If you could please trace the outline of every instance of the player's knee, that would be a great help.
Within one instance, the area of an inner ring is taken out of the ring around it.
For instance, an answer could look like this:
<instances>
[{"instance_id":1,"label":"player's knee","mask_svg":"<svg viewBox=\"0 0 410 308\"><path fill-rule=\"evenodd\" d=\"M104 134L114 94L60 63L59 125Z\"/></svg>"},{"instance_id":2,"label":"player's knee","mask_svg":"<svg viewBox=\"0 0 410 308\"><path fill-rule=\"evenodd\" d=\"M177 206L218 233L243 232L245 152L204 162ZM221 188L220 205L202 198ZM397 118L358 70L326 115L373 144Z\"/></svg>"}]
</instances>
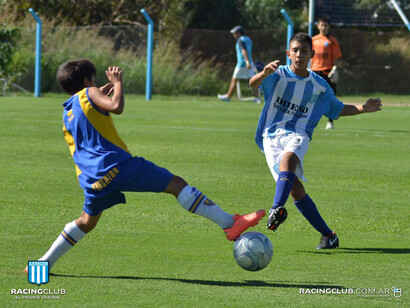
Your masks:
<instances>
[{"instance_id":1,"label":"player's knee","mask_svg":"<svg viewBox=\"0 0 410 308\"><path fill-rule=\"evenodd\" d=\"M91 232L96 226L98 222L98 219L94 219L96 218L92 216L86 216L82 215L79 219L76 220L76 223L79 229L84 232L87 233Z\"/></svg>"},{"instance_id":2,"label":"player's knee","mask_svg":"<svg viewBox=\"0 0 410 308\"><path fill-rule=\"evenodd\" d=\"M173 176L168 186L164 192L167 193L174 195L176 197L178 197L179 194L184 187L188 185L188 183L182 178L178 176Z\"/></svg>"},{"instance_id":3,"label":"player's knee","mask_svg":"<svg viewBox=\"0 0 410 308\"><path fill-rule=\"evenodd\" d=\"M280 164L280 171L290 171L295 172L297 166L299 162L299 158L298 157L295 153L291 152L286 152L281 159Z\"/></svg>"}]
</instances>

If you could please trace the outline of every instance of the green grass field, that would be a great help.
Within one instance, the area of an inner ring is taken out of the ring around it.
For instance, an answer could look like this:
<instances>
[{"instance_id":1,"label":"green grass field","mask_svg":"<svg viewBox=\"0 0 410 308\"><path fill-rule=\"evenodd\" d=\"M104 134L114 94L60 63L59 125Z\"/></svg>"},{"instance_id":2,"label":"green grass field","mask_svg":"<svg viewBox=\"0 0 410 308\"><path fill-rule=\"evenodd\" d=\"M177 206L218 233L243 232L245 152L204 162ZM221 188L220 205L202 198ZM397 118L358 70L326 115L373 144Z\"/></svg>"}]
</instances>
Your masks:
<instances>
[{"instance_id":1,"label":"green grass field","mask_svg":"<svg viewBox=\"0 0 410 308\"><path fill-rule=\"evenodd\" d=\"M67 223L77 218L82 210L83 196L75 175L74 165L62 135L62 106L66 96L47 96L42 98L24 97L0 97L0 163L2 174L0 181L0 282L2 307L27 306L50 307L372 307L409 306L410 244L409 240L410 170L410 96L381 96L385 105L380 113L341 118L335 122L336 130L326 132L324 119L317 127L305 161L306 190L316 203L323 217L340 238L340 249L328 251L316 251L320 236L299 213L291 201L287 202L288 220L274 233L265 229L266 219L253 229L268 235L274 245L274 256L269 266L260 272L246 272L236 265L232 255L233 243L226 240L220 228L204 218L187 213L170 195L147 193L126 193L127 204L115 206L104 213L97 227L54 265L49 283L38 286L29 284L23 270L29 260L35 260L43 255ZM275 185L262 154L254 142L254 133L262 106L238 101L227 104L208 97L156 97L148 103L142 96L129 96L126 101L126 109L122 115L113 117L120 135L134 155L142 156L184 178L229 212L246 213L271 206ZM66 289L66 294L57 299L16 299L10 289L38 289ZM353 289L356 294L300 294L300 289ZM391 287L402 288L402 297L395 298ZM363 102L361 97L343 97L346 102Z\"/></svg>"}]
</instances>

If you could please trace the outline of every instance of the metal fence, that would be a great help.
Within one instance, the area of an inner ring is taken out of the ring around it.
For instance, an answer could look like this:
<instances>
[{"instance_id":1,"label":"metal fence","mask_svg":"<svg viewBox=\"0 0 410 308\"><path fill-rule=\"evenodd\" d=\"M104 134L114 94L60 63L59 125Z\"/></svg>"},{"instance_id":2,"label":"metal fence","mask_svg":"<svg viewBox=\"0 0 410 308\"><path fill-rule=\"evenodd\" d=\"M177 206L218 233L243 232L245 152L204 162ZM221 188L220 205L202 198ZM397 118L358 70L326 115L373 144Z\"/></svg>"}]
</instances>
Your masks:
<instances>
[{"instance_id":1,"label":"metal fence","mask_svg":"<svg viewBox=\"0 0 410 308\"><path fill-rule=\"evenodd\" d=\"M401 31L378 32L359 30L351 28L332 28L331 33L338 39L343 55L340 64L341 71L338 91L342 94L378 92L410 94L409 82L410 60L410 34L405 28ZM185 29L181 43L181 49L191 51L203 60L210 60L221 66L221 73L227 77L231 76L236 60L234 45L235 41L229 31L214 31L195 29ZM277 59L281 60L282 65L286 63L286 32L282 29L276 30L261 30L245 31L245 35L249 36L253 41L254 50L253 58L265 63Z\"/></svg>"},{"instance_id":2,"label":"metal fence","mask_svg":"<svg viewBox=\"0 0 410 308\"><path fill-rule=\"evenodd\" d=\"M338 92L344 94L379 92L402 94L410 94L409 80L410 62L410 36L408 30L383 32L366 31L349 28L338 28L332 27L331 31L337 38L340 44L343 55L340 66L341 70ZM124 26L114 27L67 27L45 28L43 32L43 53L49 56L43 58L43 73L42 86L45 91L61 91L55 81L55 70L56 62L70 54L70 58L77 57L87 54L91 57L102 57L101 49L109 56L125 50L130 51L124 57L144 57L146 50L146 27ZM198 29L187 29L182 33L179 45L181 53L191 58L193 57L199 61L206 61L218 69L222 80L229 80L236 62L235 47L235 41L232 35L227 31L204 30ZM285 65L286 35L286 30L282 27L277 29L244 31L253 41L254 48L253 59L266 63L272 60L279 59ZM16 78L16 83L31 91L34 78L34 61L34 56L29 59L20 60L26 63L22 73ZM22 41L26 42L23 48L30 49L30 55L34 54L35 39L34 28L22 30ZM155 34L154 44L154 52L161 43L168 39ZM146 74L141 71L141 75L135 75L135 80L142 78ZM138 84L135 88L144 88ZM158 82L154 78L154 85ZM154 60L154 71L156 65Z\"/></svg>"}]
</instances>

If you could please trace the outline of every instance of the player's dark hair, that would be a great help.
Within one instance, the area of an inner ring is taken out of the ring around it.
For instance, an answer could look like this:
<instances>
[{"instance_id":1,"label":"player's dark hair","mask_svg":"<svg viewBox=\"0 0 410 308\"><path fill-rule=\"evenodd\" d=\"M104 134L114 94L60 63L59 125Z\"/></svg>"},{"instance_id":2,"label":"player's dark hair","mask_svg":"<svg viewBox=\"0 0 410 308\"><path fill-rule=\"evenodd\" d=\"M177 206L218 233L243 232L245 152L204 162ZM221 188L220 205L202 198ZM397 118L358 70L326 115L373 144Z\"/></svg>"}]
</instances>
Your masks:
<instances>
[{"instance_id":1,"label":"player's dark hair","mask_svg":"<svg viewBox=\"0 0 410 308\"><path fill-rule=\"evenodd\" d=\"M308 44L311 50L312 50L312 39L308 34L303 32L299 32L299 33L294 34L291 38L289 42L289 46L293 41L297 41L303 43L305 43L304 42Z\"/></svg>"},{"instance_id":2,"label":"player's dark hair","mask_svg":"<svg viewBox=\"0 0 410 308\"><path fill-rule=\"evenodd\" d=\"M326 16L322 16L318 18L317 22L320 23L318 22L323 22L329 24L330 26L330 18Z\"/></svg>"},{"instance_id":3,"label":"player's dark hair","mask_svg":"<svg viewBox=\"0 0 410 308\"><path fill-rule=\"evenodd\" d=\"M93 63L88 59L74 59L61 64L58 69L56 77L59 84L68 94L72 95L80 91L84 88L84 79L87 78L90 82L93 75L96 75L96 69Z\"/></svg>"}]
</instances>

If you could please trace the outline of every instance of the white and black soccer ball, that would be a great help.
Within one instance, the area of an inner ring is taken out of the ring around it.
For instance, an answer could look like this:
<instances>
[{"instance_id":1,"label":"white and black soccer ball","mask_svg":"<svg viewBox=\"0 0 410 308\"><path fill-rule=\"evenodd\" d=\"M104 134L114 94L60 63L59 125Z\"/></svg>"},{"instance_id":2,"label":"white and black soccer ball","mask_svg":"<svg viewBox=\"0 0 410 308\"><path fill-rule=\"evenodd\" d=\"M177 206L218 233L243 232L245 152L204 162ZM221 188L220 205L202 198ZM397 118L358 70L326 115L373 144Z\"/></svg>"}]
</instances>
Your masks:
<instances>
[{"instance_id":1,"label":"white and black soccer ball","mask_svg":"<svg viewBox=\"0 0 410 308\"><path fill-rule=\"evenodd\" d=\"M273 246L271 242L268 237L263 234L259 232L252 231L243 234L237 239L234 245L233 253L235 260L239 266L246 270L251 271L258 271L265 268L270 262L273 254Z\"/></svg>"}]
</instances>

